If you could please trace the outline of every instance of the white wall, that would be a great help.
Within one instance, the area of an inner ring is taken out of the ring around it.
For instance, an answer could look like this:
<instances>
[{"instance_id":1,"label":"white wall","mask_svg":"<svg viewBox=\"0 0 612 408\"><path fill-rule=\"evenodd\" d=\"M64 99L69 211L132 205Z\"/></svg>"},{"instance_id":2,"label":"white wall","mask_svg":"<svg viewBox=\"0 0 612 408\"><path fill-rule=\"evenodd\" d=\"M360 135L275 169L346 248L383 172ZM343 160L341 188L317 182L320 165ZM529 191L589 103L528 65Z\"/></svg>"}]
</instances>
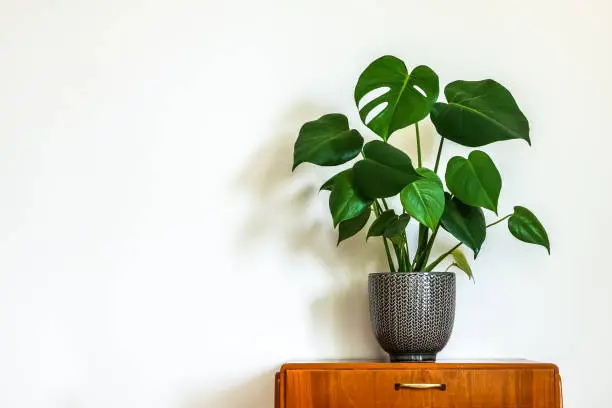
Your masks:
<instances>
[{"instance_id":1,"label":"white wall","mask_svg":"<svg viewBox=\"0 0 612 408\"><path fill-rule=\"evenodd\" d=\"M272 407L272 371L287 360L380 356L369 329L365 290L366 274L384 268L379 243L363 246L361 238L336 247L324 196L315 190L331 171L304 165L292 176L290 170L292 144L301 123L332 111L347 112L358 127L351 91L359 73L372 59L390 52L412 65L429 64L443 80L494 78L510 87L531 121L533 146L517 141L487 147L504 176L501 215L518 203L530 207L547 226L552 242L552 257L541 248L516 242L502 226L493 231L475 266L476 286L460 276L456 328L443 357L522 357L559 363L563 375L567 408L610 408L612 397L606 365L612 364L610 240L610 200L612 87L611 6L606 0L324 1L184 1L139 0L83 1L1 0L0 5L0 404L1 408L131 408ZM435 139L428 124L425 132L426 158L432 160ZM393 139L413 149L410 131L395 135ZM454 145L444 156L467 151Z\"/></svg>"}]
</instances>

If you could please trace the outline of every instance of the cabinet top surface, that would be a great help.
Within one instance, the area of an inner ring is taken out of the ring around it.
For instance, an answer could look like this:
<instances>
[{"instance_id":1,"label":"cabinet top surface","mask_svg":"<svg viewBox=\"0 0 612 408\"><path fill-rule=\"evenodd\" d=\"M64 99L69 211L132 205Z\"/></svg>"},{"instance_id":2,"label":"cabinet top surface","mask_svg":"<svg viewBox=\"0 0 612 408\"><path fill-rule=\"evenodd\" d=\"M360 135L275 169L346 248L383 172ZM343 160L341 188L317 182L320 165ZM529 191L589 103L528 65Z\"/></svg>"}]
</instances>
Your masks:
<instances>
[{"instance_id":1,"label":"cabinet top surface","mask_svg":"<svg viewBox=\"0 0 612 408\"><path fill-rule=\"evenodd\" d=\"M282 366L281 371L294 370L391 370L414 369L516 369L520 368L539 369L553 369L558 372L557 366L553 364L517 359L509 359L507 360L439 360L435 362L401 363L393 363L385 361L373 360L355 360L333 361L307 362L295 362L287 363Z\"/></svg>"}]
</instances>

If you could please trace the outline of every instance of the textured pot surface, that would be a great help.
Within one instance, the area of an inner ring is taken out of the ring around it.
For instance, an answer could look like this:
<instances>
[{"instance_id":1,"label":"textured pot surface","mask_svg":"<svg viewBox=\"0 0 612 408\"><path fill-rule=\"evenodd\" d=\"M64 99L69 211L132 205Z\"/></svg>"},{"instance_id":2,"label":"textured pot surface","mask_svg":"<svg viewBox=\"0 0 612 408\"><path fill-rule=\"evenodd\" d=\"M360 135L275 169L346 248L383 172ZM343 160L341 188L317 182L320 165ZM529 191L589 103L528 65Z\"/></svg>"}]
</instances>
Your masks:
<instances>
[{"instance_id":1,"label":"textured pot surface","mask_svg":"<svg viewBox=\"0 0 612 408\"><path fill-rule=\"evenodd\" d=\"M374 273L369 275L368 284L371 321L374 334L380 345L391 357L391 361L416 361L435 360L435 355L446 346L452 332L455 312L456 284L455 274L451 272L412 272L408 273Z\"/></svg>"}]
</instances>

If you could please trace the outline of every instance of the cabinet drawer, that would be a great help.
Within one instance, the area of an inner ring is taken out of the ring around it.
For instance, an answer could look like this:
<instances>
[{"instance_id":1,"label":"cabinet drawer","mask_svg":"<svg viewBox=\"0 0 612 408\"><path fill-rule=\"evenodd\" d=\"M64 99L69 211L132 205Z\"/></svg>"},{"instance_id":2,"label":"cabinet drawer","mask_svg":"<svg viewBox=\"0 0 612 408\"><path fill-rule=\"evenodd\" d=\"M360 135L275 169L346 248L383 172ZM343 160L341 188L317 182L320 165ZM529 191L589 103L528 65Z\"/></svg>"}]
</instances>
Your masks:
<instances>
[{"instance_id":1,"label":"cabinet drawer","mask_svg":"<svg viewBox=\"0 0 612 408\"><path fill-rule=\"evenodd\" d=\"M450 407L459 408L554 408L554 371L545 369L523 370L502 369L484 370L403 370L378 372L373 387L377 396L376 407L395 408ZM440 388L422 389L414 388L411 384L430 386Z\"/></svg>"},{"instance_id":2,"label":"cabinet drawer","mask_svg":"<svg viewBox=\"0 0 612 408\"><path fill-rule=\"evenodd\" d=\"M555 373L553 369L403 369L399 370L298 370L286 372L286 408L551 408L555 407Z\"/></svg>"},{"instance_id":3,"label":"cabinet drawer","mask_svg":"<svg viewBox=\"0 0 612 408\"><path fill-rule=\"evenodd\" d=\"M291 370L286 372L285 396L286 402L285 408L359 408L364 407L371 408L375 407L376 396L375 391L376 372L369 370Z\"/></svg>"}]
</instances>

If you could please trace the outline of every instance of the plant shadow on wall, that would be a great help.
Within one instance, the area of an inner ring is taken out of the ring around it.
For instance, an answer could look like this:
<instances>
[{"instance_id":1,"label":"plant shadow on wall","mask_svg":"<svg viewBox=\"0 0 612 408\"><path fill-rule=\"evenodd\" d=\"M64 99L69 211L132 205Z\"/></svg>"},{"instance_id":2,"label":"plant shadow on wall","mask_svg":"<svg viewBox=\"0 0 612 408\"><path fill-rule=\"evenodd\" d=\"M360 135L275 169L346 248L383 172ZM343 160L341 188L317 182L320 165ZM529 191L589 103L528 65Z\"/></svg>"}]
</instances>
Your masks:
<instances>
[{"instance_id":1,"label":"plant shadow on wall","mask_svg":"<svg viewBox=\"0 0 612 408\"><path fill-rule=\"evenodd\" d=\"M318 339L319 354L325 357L341 358L371 356L379 351L371 331L367 301L367 273L386 270L381 242L365 246L365 235L354 240L346 241L337 246L337 232L330 228L331 219L325 205L327 192L319 192L320 181L329 176L329 169L319 169L318 173L305 171L292 174L292 152L300 125L305 121L321 113L320 109L307 104L298 104L285 115L276 126L279 132L265 142L240 174L237 180L241 191L246 191L249 196L249 213L242 218L247 220L239 237L238 247L247 250L256 250L264 237L279 243L289 255L285 258L295 260L305 257L320 263L331 278L331 288L312 303L312 332ZM293 269L287 266L287 273L291 274Z\"/></svg>"},{"instance_id":2,"label":"plant shadow on wall","mask_svg":"<svg viewBox=\"0 0 612 408\"><path fill-rule=\"evenodd\" d=\"M368 341L373 343L368 320L366 281L388 281L395 294L383 289L379 295L370 293L370 300L382 299L389 304L380 310L396 310L396 299L404 299L403 281L419 279L427 287L451 273L441 271L454 267L473 277L470 265L463 251L468 248L476 258L486 238L486 229L507 220L508 231L519 240L543 246L550 252L550 244L544 227L529 209L516 205L512 214L498 215L498 202L503 181L493 159L483 150L473 150L466 156L454 156L448 162L444 174L438 175L444 140L472 149L503 141L520 139L530 145L529 124L511 93L501 84L491 79L451 82L444 87L445 101L439 101L440 86L437 74L430 67L418 66L410 72L404 62L394 56L383 56L370 64L361 74L355 87L354 99L365 133L352 127L347 116L339 113L322 114L317 109L304 105L289 112L277 135L255 155L238 179L240 190L250 192L246 230L239 247L247 248L268 234L280 239L291 255L291 262L304 255L321 261L333 278L335 288L312 306L318 344L333 344L339 347L324 351L340 358L370 355ZM429 117L439 135L434 162L426 163L423 159L433 148L418 126ZM416 154L407 154L389 141L407 128L413 128ZM444 231L458 241L434 260L432 249L440 232L443 240ZM378 334L397 329L397 316L382 315L371 319L376 331L377 322L393 322ZM322 210L325 200L318 198L318 190L328 198L331 218ZM485 209L500 218L487 225ZM447 297L454 299L454 279L453 275ZM415 327L431 327L427 320L414 322ZM374 274L366 278L367 273L388 270L392 275ZM454 300L448 304L449 315L454 317ZM363 237L365 230L371 242L366 246ZM395 356L411 355L407 349ZM381 258L386 259L388 268L382 266ZM417 303L412 310L424 310ZM331 332L332 339L321 338ZM403 313L413 317L419 313ZM322 331L321 324L330 328Z\"/></svg>"}]
</instances>

